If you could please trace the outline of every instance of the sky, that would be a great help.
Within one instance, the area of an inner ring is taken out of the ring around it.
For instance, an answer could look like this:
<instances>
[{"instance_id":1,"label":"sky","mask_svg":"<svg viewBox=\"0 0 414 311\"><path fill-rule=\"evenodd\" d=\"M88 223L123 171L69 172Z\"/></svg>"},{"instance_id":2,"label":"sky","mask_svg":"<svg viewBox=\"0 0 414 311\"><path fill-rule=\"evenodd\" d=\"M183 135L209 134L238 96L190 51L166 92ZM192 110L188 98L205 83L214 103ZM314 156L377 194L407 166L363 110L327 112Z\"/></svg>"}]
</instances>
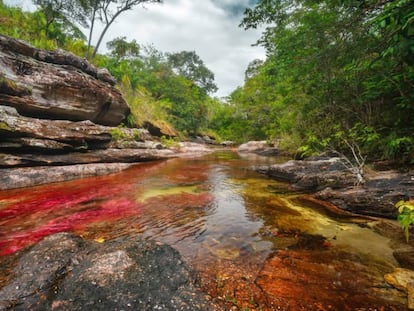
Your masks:
<instances>
[{"instance_id":1,"label":"sky","mask_svg":"<svg viewBox=\"0 0 414 311\"><path fill-rule=\"evenodd\" d=\"M106 42L118 37L126 36L128 41L135 39L141 45L152 45L161 52L195 51L200 57L204 63L215 75L215 81L219 89L215 96L222 97L228 95L239 86L243 86L244 78L244 73L248 65L253 59L265 59L264 48L252 46L259 38L262 30L250 30L246 31L238 26L243 16L244 9L257 1L253 0L164 0L162 4L146 4L145 7L137 6L133 10L122 13L109 29L104 38L104 42L101 46L99 52L105 52ZM29 0L8 0L4 3L13 4L22 4L28 8ZM98 35L95 31L95 41Z\"/></svg>"}]
</instances>

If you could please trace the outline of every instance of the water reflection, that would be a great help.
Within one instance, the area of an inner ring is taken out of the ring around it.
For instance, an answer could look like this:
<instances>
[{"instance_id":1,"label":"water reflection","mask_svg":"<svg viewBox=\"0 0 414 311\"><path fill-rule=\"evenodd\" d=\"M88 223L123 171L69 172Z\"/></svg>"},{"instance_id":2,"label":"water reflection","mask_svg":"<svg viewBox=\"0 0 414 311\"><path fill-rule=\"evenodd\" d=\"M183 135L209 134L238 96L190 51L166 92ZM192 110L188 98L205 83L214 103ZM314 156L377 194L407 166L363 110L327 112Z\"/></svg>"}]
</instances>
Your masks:
<instances>
[{"instance_id":1,"label":"water reflection","mask_svg":"<svg viewBox=\"0 0 414 311\"><path fill-rule=\"evenodd\" d=\"M356 307L393 305L372 294L375 284L381 284L382 275L396 265L388 240L353 219L335 219L297 199L297 194L290 193L286 184L271 180L255 173L248 167L281 159L257 157L241 157L231 152L221 152L195 159L176 159L160 162L142 164L118 174L26 189L0 192L0 254L6 255L31 245L47 235L63 231L71 231L85 238L102 242L119 236L139 233L146 237L159 240L174 246L199 273L203 287L212 297L219 300L229 308L235 305L241 308L268 310L281 309L301 310L302 305L322 306L304 310L351 310ZM365 296L349 297L359 288ZM318 289L318 283L327 285ZM364 278L362 283L353 281Z\"/></svg>"}]
</instances>

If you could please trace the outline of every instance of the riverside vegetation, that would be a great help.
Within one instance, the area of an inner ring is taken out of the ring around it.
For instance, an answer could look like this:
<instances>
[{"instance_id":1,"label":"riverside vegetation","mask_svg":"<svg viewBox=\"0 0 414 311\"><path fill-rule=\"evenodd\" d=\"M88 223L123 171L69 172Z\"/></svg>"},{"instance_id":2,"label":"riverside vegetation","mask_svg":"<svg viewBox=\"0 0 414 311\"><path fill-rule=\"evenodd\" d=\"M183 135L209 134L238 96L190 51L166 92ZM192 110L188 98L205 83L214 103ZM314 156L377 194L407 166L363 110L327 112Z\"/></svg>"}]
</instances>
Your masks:
<instances>
[{"instance_id":1,"label":"riverside vegetation","mask_svg":"<svg viewBox=\"0 0 414 311\"><path fill-rule=\"evenodd\" d=\"M281 140L281 147L305 156L330 149L352 157L350 145L357 146L368 161L389 160L410 164L413 160L414 146L413 132L414 72L414 4L409 0L385 1L366 0L362 1L345 0L331 1L259 1L254 8L246 9L241 25L247 29L266 25L262 38L256 43L265 46L267 53L266 60L253 60L246 70L244 85L233 91L227 98L219 99L211 95L217 90L213 74L195 52L164 53L151 46L142 46L134 40L130 41L124 36L108 42L108 54L100 54L88 47L87 37L78 29L81 24L92 29L95 15L104 1L96 1L96 6L92 7L93 1L60 1L62 5L58 10L53 1L35 1L38 11L26 13L17 7L8 7L0 0L1 33L23 39L39 47L49 49L62 48L82 57L94 54L92 61L95 65L106 68L117 78L118 84L131 109L131 114L125 122L126 126L144 125L149 121L169 129L173 128L183 137L199 134L207 134L219 140L245 141L263 139L271 141ZM117 1L121 4L136 3L160 1Z\"/></svg>"},{"instance_id":2,"label":"riverside vegetation","mask_svg":"<svg viewBox=\"0 0 414 311\"><path fill-rule=\"evenodd\" d=\"M0 130L9 134L2 148L13 150L26 144L34 150L62 149L59 155L39 151L36 158L32 154L3 158L6 166L26 166L30 164L73 163L65 156L68 149L76 151L76 163L104 162L113 161L133 162L175 156L170 149L161 154L158 149L164 146L177 148L180 140L202 135L209 141L231 140L237 142L261 139L280 143L278 147L301 158L317 154L339 155L346 160L340 167L356 176L358 187L350 189L357 202L369 184L382 185L382 179L365 180L365 164L375 162L405 170L404 185L408 189L414 180L407 172L414 156L413 122L414 96L413 40L414 3L404 0L391 1L277 1L261 0L252 8L246 10L240 26L247 28L267 27L258 43L267 49L267 60L253 60L246 70L245 83L225 98L220 99L212 97L217 88L214 82L214 76L195 52L164 53L151 46L143 46L122 36L107 43L108 54L98 54L100 42L114 19L104 19L109 16L117 17L137 4L162 2L147 0L83 0L69 1L33 0L38 11L26 12L19 8L7 6L0 0L0 30L3 47L9 43L35 51L38 62L43 62L51 56L61 60L72 59L92 73L116 95L123 112L118 122L103 118L112 102L98 101L105 113L88 117L86 122L76 124L76 131L90 132L90 145L77 135L63 145L57 137L57 144L50 146L50 139L31 138L32 129L24 126L33 123L33 118L18 114L14 108L2 107ZM412 196L395 191L394 195L404 200L396 204L399 214L398 219L408 241L409 231L414 222L412 201L406 201ZM6 69L0 76L0 94L11 95L37 96L34 88L22 88L8 79ZM90 41L94 23L106 20L98 45L91 48ZM9 121L17 119L27 122L17 124L27 137L16 139ZM31 67L14 66L13 70L19 78L30 79ZM301 184L320 186L319 175L306 176L300 179ZM412 268L412 250L402 249L397 254L405 253L398 258ZM342 200L331 190L318 193L322 199L329 197L336 202ZM40 120L37 125L71 125L60 120ZM149 132L158 137L162 144L155 143L148 145L145 137ZM43 50L33 48L3 35L22 39ZM219 250L226 261L238 253ZM115 208L119 214L120 202L113 201L104 207ZM79 26L91 29L89 38L81 32ZM278 237L280 232L269 230L262 234ZM268 271L275 271L278 263L276 256ZM100 121L103 126L117 126L124 119L120 127L99 127L93 122ZM281 166L273 166L268 171L274 174ZM263 277L262 286L274 284ZM106 4L119 4L118 11L109 11L115 8ZM392 216L396 218L397 210L391 204ZM57 62L50 69L69 64ZM57 136L62 135L51 130L49 126L42 126ZM93 67L83 57L97 67L106 68L109 72ZM277 288L268 288L278 298ZM130 265L129 259L125 256L125 267ZM11 54L2 48L2 56ZM20 60L16 54L10 60ZM322 243L323 249L331 245ZM231 296L227 302L233 304Z\"/></svg>"}]
</instances>

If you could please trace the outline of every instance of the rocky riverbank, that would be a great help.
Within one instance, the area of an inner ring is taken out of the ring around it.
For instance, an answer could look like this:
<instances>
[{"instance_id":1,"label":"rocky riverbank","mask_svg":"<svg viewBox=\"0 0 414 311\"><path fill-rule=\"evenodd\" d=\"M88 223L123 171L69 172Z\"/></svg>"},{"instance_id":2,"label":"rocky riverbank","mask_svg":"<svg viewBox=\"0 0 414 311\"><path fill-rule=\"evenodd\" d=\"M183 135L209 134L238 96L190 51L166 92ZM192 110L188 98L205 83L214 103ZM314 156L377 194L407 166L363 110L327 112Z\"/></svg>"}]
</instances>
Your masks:
<instances>
[{"instance_id":1,"label":"rocky riverbank","mask_svg":"<svg viewBox=\"0 0 414 311\"><path fill-rule=\"evenodd\" d=\"M343 210L357 214L387 218L396 219L397 213L395 205L398 201L412 199L414 196L414 173L411 171L404 173L393 170L381 171L376 171L367 169L365 176L365 183L359 185L357 178L346 166L343 159L335 157L330 158L318 158L303 160L292 160L285 163L268 166L263 166L254 168L259 172L265 174L272 178L290 183L292 188L296 190L314 193L314 197L331 203Z\"/></svg>"},{"instance_id":2,"label":"rocky riverbank","mask_svg":"<svg viewBox=\"0 0 414 311\"><path fill-rule=\"evenodd\" d=\"M102 243L86 241L66 233L61 233L47 237L29 250L20 254L13 272L13 279L0 290L0 310L219 310L197 286L196 278L181 258L178 252L165 244L143 240L139 236L125 237Z\"/></svg>"},{"instance_id":3,"label":"rocky riverbank","mask_svg":"<svg viewBox=\"0 0 414 311\"><path fill-rule=\"evenodd\" d=\"M414 199L414 172L410 170L403 172L395 170L387 170L381 171L365 168L364 183L361 183L344 159L336 157L317 157L304 160L291 160L281 164L268 165L255 167L255 170L266 175L271 178L289 183L292 190L305 193L297 200L314 203L317 208L323 207L325 212L335 217L352 217L352 215L365 215L375 221L374 230L389 238L393 251L393 256L401 267L394 268L394 272L384 275L384 279L394 290L402 299L406 301L408 309L414 309L414 243L412 238L407 242L400 227L396 221L398 213L395 204L401 200ZM270 147L265 144L250 143L245 145L239 152L249 152L260 154ZM277 292L277 288L272 290Z\"/></svg>"},{"instance_id":4,"label":"rocky riverbank","mask_svg":"<svg viewBox=\"0 0 414 311\"><path fill-rule=\"evenodd\" d=\"M112 173L124 169L137 162L158 160L178 156L191 155L209 152L208 148L195 144L178 144L172 148L166 148L156 135L169 137L173 134L146 122L147 129L127 128L119 126L129 113L129 109L120 92L114 87L115 80L105 69L98 69L85 60L65 51L47 51L35 48L24 42L0 35L0 190L10 189Z\"/></svg>"}]
</instances>

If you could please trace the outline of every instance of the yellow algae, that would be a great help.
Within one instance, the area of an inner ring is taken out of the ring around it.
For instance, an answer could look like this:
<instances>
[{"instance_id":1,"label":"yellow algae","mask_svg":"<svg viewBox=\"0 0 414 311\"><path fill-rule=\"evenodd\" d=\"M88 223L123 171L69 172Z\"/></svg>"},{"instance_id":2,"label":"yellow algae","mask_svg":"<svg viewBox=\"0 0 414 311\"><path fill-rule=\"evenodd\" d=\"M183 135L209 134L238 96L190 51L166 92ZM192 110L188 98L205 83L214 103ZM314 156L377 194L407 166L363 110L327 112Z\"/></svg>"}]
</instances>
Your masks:
<instances>
[{"instance_id":1,"label":"yellow algae","mask_svg":"<svg viewBox=\"0 0 414 311\"><path fill-rule=\"evenodd\" d=\"M189 186L177 186L158 188L148 189L144 190L144 192L137 194L137 201L142 203L148 200L149 199L160 196L165 196L176 195L185 193L190 194L195 194L200 193L198 185L191 185Z\"/></svg>"},{"instance_id":2,"label":"yellow algae","mask_svg":"<svg viewBox=\"0 0 414 311\"><path fill-rule=\"evenodd\" d=\"M237 185L241 185L243 187L240 187L242 194L253 197L260 198L265 198L269 197L274 196L274 190L278 189L279 190L286 188L286 186L284 183L272 180L260 178L251 178L247 179L229 179L229 183L232 183Z\"/></svg>"},{"instance_id":3,"label":"yellow algae","mask_svg":"<svg viewBox=\"0 0 414 311\"><path fill-rule=\"evenodd\" d=\"M215 256L220 259L232 260L238 258L240 255L240 250L236 248L226 247L220 246L222 247L218 248L217 245L213 246L210 245L206 242L202 242L202 247L206 249Z\"/></svg>"},{"instance_id":4,"label":"yellow algae","mask_svg":"<svg viewBox=\"0 0 414 311\"><path fill-rule=\"evenodd\" d=\"M233 243L222 243L214 237L211 237L201 243L202 247L206 249L212 254L216 257L220 259L232 260L238 258L240 255L240 249L236 247L234 246L236 245L228 245ZM240 240L235 237L230 237L229 239L234 241L238 240Z\"/></svg>"},{"instance_id":5,"label":"yellow algae","mask_svg":"<svg viewBox=\"0 0 414 311\"><path fill-rule=\"evenodd\" d=\"M373 258L386 262L392 265L397 264L393 255L393 250L390 245L390 240L368 228L369 223L367 220L367 226L360 226L359 224L347 223L342 223L330 218L323 214L310 208L306 208L292 203L287 199L283 199L289 208L299 212L302 216L289 216L285 219L276 221L284 226L288 226L300 228L301 226L301 231L311 234L319 234L325 237L335 246L343 249L349 252L364 254L368 254Z\"/></svg>"}]
</instances>

